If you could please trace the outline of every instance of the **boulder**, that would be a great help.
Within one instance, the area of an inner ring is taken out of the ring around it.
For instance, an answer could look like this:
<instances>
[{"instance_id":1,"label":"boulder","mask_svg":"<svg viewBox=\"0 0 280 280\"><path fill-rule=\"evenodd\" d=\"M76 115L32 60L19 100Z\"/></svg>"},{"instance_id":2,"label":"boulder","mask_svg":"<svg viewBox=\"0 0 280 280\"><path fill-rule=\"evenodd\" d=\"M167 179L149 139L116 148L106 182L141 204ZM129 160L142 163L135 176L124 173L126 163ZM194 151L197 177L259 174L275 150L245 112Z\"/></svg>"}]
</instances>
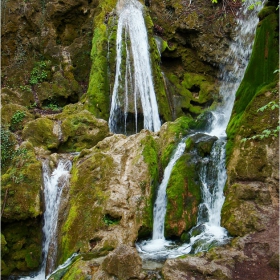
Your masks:
<instances>
[{"instance_id":1,"label":"boulder","mask_svg":"<svg viewBox=\"0 0 280 280\"><path fill-rule=\"evenodd\" d=\"M102 264L102 269L106 271L109 275L113 275L120 279L126 280L129 279L140 279L139 277L141 273L142 265L142 261L135 248L130 247L125 245L120 245L112 252L105 258Z\"/></svg>"}]
</instances>

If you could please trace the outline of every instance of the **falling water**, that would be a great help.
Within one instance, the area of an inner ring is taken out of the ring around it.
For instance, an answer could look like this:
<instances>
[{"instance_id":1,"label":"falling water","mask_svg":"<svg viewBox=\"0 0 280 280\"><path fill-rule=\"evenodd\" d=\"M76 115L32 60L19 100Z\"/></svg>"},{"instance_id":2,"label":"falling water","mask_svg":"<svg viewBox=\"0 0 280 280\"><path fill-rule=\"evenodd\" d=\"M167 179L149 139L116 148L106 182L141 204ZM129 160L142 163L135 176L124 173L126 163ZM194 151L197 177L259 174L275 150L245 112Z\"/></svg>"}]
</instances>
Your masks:
<instances>
[{"instance_id":1,"label":"falling water","mask_svg":"<svg viewBox=\"0 0 280 280\"><path fill-rule=\"evenodd\" d=\"M220 95L223 96L223 103L213 112L214 119L209 130L205 133L219 138L213 145L210 157L203 159L199 174L201 186L202 198L202 202L199 207L199 211L197 221L197 225L189 231L190 242L182 245L175 246L171 242L164 239L164 221L166 210L166 186L162 188L162 185L167 185L172 169L175 163L173 157L166 169L171 168L164 173L164 179L160 187L154 210L154 218L153 239L136 244L138 250L144 258L176 257L188 253L195 253L206 250L212 245L222 244L228 237L226 230L220 226L221 216L221 211L224 200L223 190L227 177L226 173L225 160L226 128L229 121L234 102L236 92L245 72L251 52L255 30L257 25L258 19L256 15L261 7L259 7L244 17L244 15L247 11L247 6L242 9L237 29L235 41L231 44L226 65L233 65L231 71L221 70L222 83L220 89ZM175 153L176 154L182 143L180 143ZM214 178L214 185L210 183ZM164 201L159 204L158 201ZM183 149L181 154L185 151ZM158 197L165 197L163 199ZM180 154L177 159L181 156Z\"/></svg>"},{"instance_id":2,"label":"falling water","mask_svg":"<svg viewBox=\"0 0 280 280\"><path fill-rule=\"evenodd\" d=\"M147 32L142 12L142 5L136 0L119 0L117 7L119 18L118 22L116 48L116 70L114 86L112 96L109 124L110 130L115 133L120 132L127 133L128 112L134 112L135 122L134 128L136 133L139 129L139 123L138 116L143 114L144 122L144 128L154 131L158 131L161 125L159 117L158 108L153 83L152 74L149 51L149 45ZM124 62L123 55L123 49L125 49L126 57ZM121 66L125 62L125 67Z\"/></svg>"},{"instance_id":3,"label":"falling water","mask_svg":"<svg viewBox=\"0 0 280 280\"><path fill-rule=\"evenodd\" d=\"M184 151L186 146L185 141L185 137L179 144L174 154L169 162L167 167L165 168L164 175L163 179L160 185L158 190L158 194L154 205L154 210L153 215L154 219L153 228L153 240L160 239L164 239L164 222L165 218L167 201L166 196L166 190L167 186L172 170L173 167L179 158L180 158Z\"/></svg>"},{"instance_id":4,"label":"falling water","mask_svg":"<svg viewBox=\"0 0 280 280\"><path fill-rule=\"evenodd\" d=\"M237 26L235 32L236 35L233 42L230 45L228 53L225 57L224 66L221 67L220 74L222 82L220 88L220 94L223 99L221 106L218 106L216 110L212 112L214 119L208 133L219 137L222 136L226 137L226 130L231 114L235 98L235 94L244 76L252 50L252 44L253 46L255 32L258 21L257 13L259 12L262 6L256 6L254 10L250 11L247 8L255 1L249 0L243 4L243 8L240 10L237 21ZM231 65L230 69L226 68Z\"/></svg>"},{"instance_id":5,"label":"falling water","mask_svg":"<svg viewBox=\"0 0 280 280\"><path fill-rule=\"evenodd\" d=\"M36 275L30 277L26 277L20 278L27 280L31 279L40 280L46 280L46 268L48 265L48 272L51 272L54 268L56 258L57 248L56 240L57 226L58 214L61 196L62 192L64 188L68 182L70 175L70 171L72 164L70 160L61 159L58 164L57 168L50 174L49 166L47 161L43 162L43 170L44 192L45 205L44 220L43 232L44 236L43 247L43 260L40 272Z\"/></svg>"},{"instance_id":6,"label":"falling water","mask_svg":"<svg viewBox=\"0 0 280 280\"><path fill-rule=\"evenodd\" d=\"M173 244L165 239L164 234L164 223L166 211L167 199L166 194L166 190L171 173L174 166L179 158L181 157L185 150L186 144L186 138L183 138L177 147L167 166L164 171L163 179L158 189L157 197L154 206L153 215L154 219L153 224L153 233L152 240L141 242L143 243L136 244L138 251L143 253L147 253L152 257L155 253L157 257L158 256L163 256L167 255L166 248Z\"/></svg>"}]
</instances>

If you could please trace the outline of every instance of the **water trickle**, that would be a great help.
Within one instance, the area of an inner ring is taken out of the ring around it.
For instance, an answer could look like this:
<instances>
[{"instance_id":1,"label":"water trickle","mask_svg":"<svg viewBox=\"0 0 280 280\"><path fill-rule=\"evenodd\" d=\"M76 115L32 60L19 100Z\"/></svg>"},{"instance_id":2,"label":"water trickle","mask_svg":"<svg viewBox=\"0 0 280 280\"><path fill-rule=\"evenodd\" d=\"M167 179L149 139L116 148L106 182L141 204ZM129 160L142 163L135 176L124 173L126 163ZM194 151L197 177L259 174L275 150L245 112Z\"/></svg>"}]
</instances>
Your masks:
<instances>
[{"instance_id":1,"label":"water trickle","mask_svg":"<svg viewBox=\"0 0 280 280\"><path fill-rule=\"evenodd\" d=\"M152 73L149 50L149 45L147 32L142 12L142 6L137 0L119 0L117 7L119 18L118 23L116 47L116 71L110 111L109 126L111 131L117 133L127 133L128 112L134 112L134 132L137 133L139 129L145 128L154 131L158 131L161 125L159 117L157 102L153 84ZM143 116L143 127L139 127L139 123L138 116ZM121 66L125 62L125 67ZM124 57L125 50L125 59Z\"/></svg>"},{"instance_id":2,"label":"water trickle","mask_svg":"<svg viewBox=\"0 0 280 280\"><path fill-rule=\"evenodd\" d=\"M45 207L43 232L44 236L43 247L43 260L40 272L33 276L19 278L21 279L30 280L28 279L42 280L46 280L46 274L49 274L54 268L56 258L57 250L56 252L57 246L56 239L58 214L62 191L67 184L69 180L72 164L70 160L60 159L57 167L51 174L49 166L48 161L43 162L43 170L44 192Z\"/></svg>"}]
</instances>

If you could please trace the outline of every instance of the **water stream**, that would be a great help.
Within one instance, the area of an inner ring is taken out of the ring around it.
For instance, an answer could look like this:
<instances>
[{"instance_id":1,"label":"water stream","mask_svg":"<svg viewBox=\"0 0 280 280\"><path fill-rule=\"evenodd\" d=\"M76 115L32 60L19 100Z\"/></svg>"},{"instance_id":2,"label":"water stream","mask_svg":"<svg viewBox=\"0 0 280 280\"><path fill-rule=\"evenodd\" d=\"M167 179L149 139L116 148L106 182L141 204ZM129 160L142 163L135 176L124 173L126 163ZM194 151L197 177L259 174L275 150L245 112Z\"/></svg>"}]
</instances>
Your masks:
<instances>
[{"instance_id":1,"label":"water stream","mask_svg":"<svg viewBox=\"0 0 280 280\"><path fill-rule=\"evenodd\" d=\"M202 197L202 201L199 207L197 225L189 231L190 241L184 244L177 244L174 242L166 240L164 236L164 222L165 218L167 201L166 194L166 189L173 167L184 151L184 146L185 138L180 142L164 173L164 179L159 187L156 201L154 207L154 214L153 235L152 239L137 243L136 246L143 259L148 258L152 259L171 258L190 253L195 253L207 250L211 246L225 243L229 238L226 230L220 225L221 217L221 211L224 200L223 189L227 178L225 161L226 128L229 121L235 98L235 94L244 75L250 56L256 27L258 21L257 14L261 7L260 6L253 11L250 11L248 15L244 16L249 11L245 5L240 12L241 14L236 31L236 36L230 47L228 57L224 64L228 65L232 65L231 69L226 71L224 67L221 70L221 81L220 94L223 98L222 104L212 113L214 117L209 130L202 132L211 136L215 136L219 139L213 145L210 157L204 158L201 165L199 173Z\"/></svg>"},{"instance_id":2,"label":"water stream","mask_svg":"<svg viewBox=\"0 0 280 280\"><path fill-rule=\"evenodd\" d=\"M154 131L158 131L161 125L158 110L157 102L153 82L148 37L142 10L143 8L142 4L136 0L119 0L117 7L117 11L119 16L117 32L116 47L116 71L111 104L109 123L110 131L117 133L123 133L127 135L128 123L130 123L130 129L135 133L144 128ZM143 125L140 125L142 121Z\"/></svg>"},{"instance_id":3,"label":"water stream","mask_svg":"<svg viewBox=\"0 0 280 280\"><path fill-rule=\"evenodd\" d=\"M40 271L36 274L32 276L25 277L19 278L22 279L28 280L30 279L41 280L45 280L47 274L54 270L55 263L56 259L57 249L56 237L57 229L58 214L62 191L69 181L72 164L70 160L60 159L58 164L55 170L51 173L48 161L44 161L42 165L43 172L44 192L44 196L45 204L43 232L44 237L43 244L43 260Z\"/></svg>"}]
</instances>

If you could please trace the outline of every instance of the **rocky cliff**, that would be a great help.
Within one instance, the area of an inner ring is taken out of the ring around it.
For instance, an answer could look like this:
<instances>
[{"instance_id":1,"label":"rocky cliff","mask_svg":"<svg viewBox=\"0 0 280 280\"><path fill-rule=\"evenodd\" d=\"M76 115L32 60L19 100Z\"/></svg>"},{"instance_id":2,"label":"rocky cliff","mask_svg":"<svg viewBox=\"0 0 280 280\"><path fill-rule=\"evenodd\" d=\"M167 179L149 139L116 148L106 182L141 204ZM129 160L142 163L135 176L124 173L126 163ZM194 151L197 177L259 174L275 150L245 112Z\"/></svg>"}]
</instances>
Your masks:
<instances>
[{"instance_id":1,"label":"rocky cliff","mask_svg":"<svg viewBox=\"0 0 280 280\"><path fill-rule=\"evenodd\" d=\"M278 163L278 113L274 105L278 103L278 74L273 72L278 68L278 15L276 11L276 1L270 1L261 12L252 58L239 89L228 129L227 160L228 178L225 190L226 199L222 212L222 224L232 236L231 243L197 255L166 261L160 276L156 270L147 272L134 247L137 240L150 237L152 228L152 209L157 189L172 153L182 137L207 125L208 111L220 103L218 70L220 65L224 65L229 43L233 39L235 22L234 13L240 6L239 2L230 5L214 4L209 1L144 1L144 14L150 40L155 88L163 125L157 134L143 129L139 134L128 136L110 133L107 125L110 95L114 74L114 43L117 19L114 0L92 1L21 1L7 0L2 2L2 93L1 166L2 170L1 209L2 226L1 241L2 258L1 273L3 277L26 274L39 269L42 259L42 215L44 210L42 170L42 160L48 158L51 170L55 169L60 153L72 153L73 164L69 188L64 192L58 219L58 266L75 252L81 253L69 268L56 273L52 279L151 279L188 279L239 279L246 275L246 279L276 279L279 259L278 246ZM215 138L204 141L202 135L200 140L191 138L182 157L175 166L167 189L168 203L165 229L168 237L184 239L184 234L195 225L201 195L197 178L197 162L208 155Z\"/></svg>"}]
</instances>

